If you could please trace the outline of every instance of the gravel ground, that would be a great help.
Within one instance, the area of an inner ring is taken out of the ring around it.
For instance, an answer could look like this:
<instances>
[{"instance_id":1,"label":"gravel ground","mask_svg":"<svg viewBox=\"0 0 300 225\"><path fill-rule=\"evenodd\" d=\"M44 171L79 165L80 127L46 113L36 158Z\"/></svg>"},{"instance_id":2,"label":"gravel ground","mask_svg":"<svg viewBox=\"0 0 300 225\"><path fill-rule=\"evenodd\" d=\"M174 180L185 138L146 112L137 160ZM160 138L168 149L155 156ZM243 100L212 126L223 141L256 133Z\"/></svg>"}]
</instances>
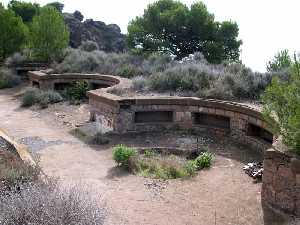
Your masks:
<instances>
[{"instance_id":1,"label":"gravel ground","mask_svg":"<svg viewBox=\"0 0 300 225\"><path fill-rule=\"evenodd\" d=\"M50 141L46 141L41 138L37 136L33 137L25 137L20 139L19 142L19 143L27 145L30 150L31 151L35 153L52 146L59 145L66 143L65 141L60 140Z\"/></svg>"}]
</instances>

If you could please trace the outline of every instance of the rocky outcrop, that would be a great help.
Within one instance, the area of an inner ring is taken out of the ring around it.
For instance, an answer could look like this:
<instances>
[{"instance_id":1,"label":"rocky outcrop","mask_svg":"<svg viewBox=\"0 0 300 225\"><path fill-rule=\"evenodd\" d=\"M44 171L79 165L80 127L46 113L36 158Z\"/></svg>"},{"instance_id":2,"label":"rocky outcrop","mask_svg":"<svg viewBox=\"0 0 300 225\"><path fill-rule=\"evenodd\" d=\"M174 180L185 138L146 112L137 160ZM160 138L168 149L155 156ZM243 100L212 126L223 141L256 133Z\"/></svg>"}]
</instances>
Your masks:
<instances>
[{"instance_id":1,"label":"rocky outcrop","mask_svg":"<svg viewBox=\"0 0 300 225\"><path fill-rule=\"evenodd\" d=\"M99 21L95 21L91 19L88 19L82 22L83 18L82 14L78 11L76 11L72 14L68 13L64 13L64 18L66 23L69 28L70 34L70 46L74 48L78 48L82 42L87 41L93 41L97 43L99 47L99 49L108 52L121 52L125 50L125 35L122 34L119 26L115 24L111 24L107 25L103 22Z\"/></svg>"}]
</instances>

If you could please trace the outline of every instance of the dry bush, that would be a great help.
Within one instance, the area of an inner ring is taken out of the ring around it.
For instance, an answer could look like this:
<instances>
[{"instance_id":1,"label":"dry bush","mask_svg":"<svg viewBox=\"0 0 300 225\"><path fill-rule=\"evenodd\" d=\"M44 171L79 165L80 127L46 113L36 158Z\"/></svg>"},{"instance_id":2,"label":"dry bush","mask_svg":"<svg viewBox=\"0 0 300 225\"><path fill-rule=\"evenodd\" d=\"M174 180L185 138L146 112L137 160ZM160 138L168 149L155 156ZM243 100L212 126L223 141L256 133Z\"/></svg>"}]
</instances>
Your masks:
<instances>
[{"instance_id":1,"label":"dry bush","mask_svg":"<svg viewBox=\"0 0 300 225\"><path fill-rule=\"evenodd\" d=\"M53 65L57 73L95 73L117 75L127 77L132 77L140 75L148 75L157 72L162 71L171 66L173 63L172 59L168 56L154 55L145 60L142 56L137 56L126 53L105 53L105 52L96 50L92 51L85 51L78 49L71 49L71 48L66 51L64 60L61 63Z\"/></svg>"},{"instance_id":2,"label":"dry bush","mask_svg":"<svg viewBox=\"0 0 300 225\"><path fill-rule=\"evenodd\" d=\"M271 79L271 74L254 73L243 65L238 63L226 65L214 65L203 62L188 61L181 64L179 64L160 73L156 73L150 76L149 79L150 89L162 91L188 91L199 97L226 99L258 99L265 89L268 84L269 86Z\"/></svg>"},{"instance_id":3,"label":"dry bush","mask_svg":"<svg viewBox=\"0 0 300 225\"><path fill-rule=\"evenodd\" d=\"M39 89L33 88L29 88L24 94L22 98L22 101L21 106L24 107L28 107L32 106L36 104L40 105L41 108L47 108L48 106L48 104L52 104L57 103L63 101L63 98L58 92L50 90L46 91L43 91Z\"/></svg>"},{"instance_id":4,"label":"dry bush","mask_svg":"<svg viewBox=\"0 0 300 225\"><path fill-rule=\"evenodd\" d=\"M41 171L38 165L34 167L30 165L23 162L16 153L14 153L7 151L0 151L0 190L9 190L14 187L24 183L33 182L37 181L41 172Z\"/></svg>"},{"instance_id":5,"label":"dry bush","mask_svg":"<svg viewBox=\"0 0 300 225\"><path fill-rule=\"evenodd\" d=\"M173 60L172 57L165 55L152 55L147 58L126 53L107 53L95 50L91 52L83 51L79 49L67 49L65 59L59 64L54 65L56 72L61 73L73 72L84 73L95 73L117 75L130 78L134 78L133 85L135 90L143 90L147 89L151 90L180 92L199 97L226 99L232 100L247 99L257 100L271 81L273 76L278 76L288 80L288 75L284 72L274 74L254 72L240 63L226 63L217 65L208 63L201 53L196 53L180 61Z\"/></svg>"},{"instance_id":6,"label":"dry bush","mask_svg":"<svg viewBox=\"0 0 300 225\"><path fill-rule=\"evenodd\" d=\"M19 76L17 76L12 70L2 67L4 68L0 68L0 89L7 88L11 88L20 84L21 82L21 80Z\"/></svg>"},{"instance_id":7,"label":"dry bush","mask_svg":"<svg viewBox=\"0 0 300 225\"><path fill-rule=\"evenodd\" d=\"M8 192L0 195L0 224L5 225L15 225L19 224L26 225L67 225L71 224L86 225L100 225L104 223L105 212L101 205L87 192L76 186L68 188L61 188L55 183L49 184L45 184L29 184L21 186L16 190L12 192Z\"/></svg>"}]
</instances>

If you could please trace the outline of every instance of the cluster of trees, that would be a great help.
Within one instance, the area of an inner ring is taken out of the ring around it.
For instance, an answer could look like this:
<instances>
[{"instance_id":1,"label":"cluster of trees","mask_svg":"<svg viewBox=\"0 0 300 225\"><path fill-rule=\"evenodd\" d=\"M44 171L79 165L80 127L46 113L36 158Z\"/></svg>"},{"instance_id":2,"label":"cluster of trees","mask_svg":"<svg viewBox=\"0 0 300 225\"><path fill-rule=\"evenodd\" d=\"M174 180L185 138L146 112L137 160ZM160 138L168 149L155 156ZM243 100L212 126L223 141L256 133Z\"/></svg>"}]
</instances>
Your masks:
<instances>
[{"instance_id":1,"label":"cluster of trees","mask_svg":"<svg viewBox=\"0 0 300 225\"><path fill-rule=\"evenodd\" d=\"M63 4L57 2L51 3L43 7L35 3L30 3L13 0L11 0L6 9L0 2L0 62L10 55L25 48L30 50L30 56L36 60L50 61L60 56L64 48L68 47L69 37L69 33L64 21L61 11L63 10Z\"/></svg>"},{"instance_id":2,"label":"cluster of trees","mask_svg":"<svg viewBox=\"0 0 300 225\"><path fill-rule=\"evenodd\" d=\"M219 22L215 21L214 15L210 13L202 2L196 2L190 8L178 1L174 0L160 0L148 6L143 16L137 17L131 21L128 27L128 33L127 38L128 48L133 52L145 55L149 55L156 52L172 55L179 59L186 57L196 52L201 52L210 63L220 63L225 60L228 61L238 61L240 53L239 47L242 43L238 38L239 31L238 26L235 22L229 21ZM0 41L0 60L17 51L23 48L28 48L32 50L32 54L42 60L50 60L60 54L62 49L67 47L69 35L63 19L62 12L64 5L58 2L50 3L43 7L35 3L31 3L15 0L11 0L6 9L2 5L0 8L0 30L1 34Z\"/></svg>"},{"instance_id":3,"label":"cluster of trees","mask_svg":"<svg viewBox=\"0 0 300 225\"><path fill-rule=\"evenodd\" d=\"M210 13L202 2L197 2L188 7L184 4L178 1L170 0L160 0L150 5L145 11L143 16L137 17L131 21L128 27L128 47L138 52L145 54L156 52L161 52L171 54L175 56L179 59L186 57L196 52L201 52L210 63L220 63L225 60L228 61L239 61L241 40L238 40L239 28L235 22L229 21L219 22L215 21L214 15Z\"/></svg>"}]
</instances>

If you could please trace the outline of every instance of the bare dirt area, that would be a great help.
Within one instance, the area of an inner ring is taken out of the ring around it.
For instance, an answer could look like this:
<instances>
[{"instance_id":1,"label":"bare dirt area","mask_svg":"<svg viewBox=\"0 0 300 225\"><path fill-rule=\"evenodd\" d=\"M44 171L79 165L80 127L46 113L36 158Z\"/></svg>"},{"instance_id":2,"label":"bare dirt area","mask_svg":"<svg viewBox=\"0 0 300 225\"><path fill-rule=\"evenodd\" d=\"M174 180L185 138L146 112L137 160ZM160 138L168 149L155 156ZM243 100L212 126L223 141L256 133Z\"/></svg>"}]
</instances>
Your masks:
<instances>
[{"instance_id":1,"label":"bare dirt area","mask_svg":"<svg viewBox=\"0 0 300 225\"><path fill-rule=\"evenodd\" d=\"M57 177L64 184L81 183L90 186L95 195L101 194L101 201L104 201L107 208L107 215L106 224L147 225L240 225L284 224L279 219L270 223L264 222L265 216L261 204L261 183L256 183L242 171L242 167L249 162L262 160L262 156L253 150L248 149L244 146L240 146L225 138L215 138L201 134L175 133L144 134L119 136L111 136L109 144L101 146L89 145L81 141L72 131L89 120L88 105L84 104L77 106L72 106L66 103L56 104L44 110L19 108L21 102L13 96L17 89L0 90L0 127L5 129L9 134L21 142L27 144L31 150L40 156L40 163L43 170L47 175ZM165 181L155 180L132 175L117 167L112 158L112 150L113 146L120 143L132 146L146 147L161 146L185 147L206 146L214 153L215 157L212 168L200 171L196 176L188 179L181 179Z\"/></svg>"}]
</instances>

